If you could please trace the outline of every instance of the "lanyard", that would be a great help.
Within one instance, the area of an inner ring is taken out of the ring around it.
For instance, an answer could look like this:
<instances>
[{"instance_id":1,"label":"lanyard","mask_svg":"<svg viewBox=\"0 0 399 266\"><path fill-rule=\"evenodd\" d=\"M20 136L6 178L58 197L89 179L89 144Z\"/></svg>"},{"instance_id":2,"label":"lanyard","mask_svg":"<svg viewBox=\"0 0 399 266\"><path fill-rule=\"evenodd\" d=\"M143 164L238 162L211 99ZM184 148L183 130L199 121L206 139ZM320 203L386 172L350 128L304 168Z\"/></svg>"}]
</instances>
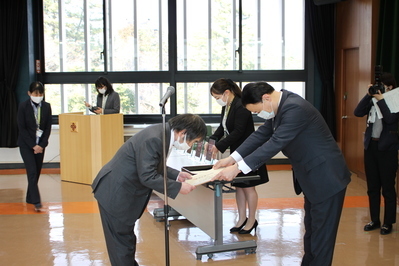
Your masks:
<instances>
[{"instance_id":1,"label":"lanyard","mask_svg":"<svg viewBox=\"0 0 399 266\"><path fill-rule=\"evenodd\" d=\"M224 129L225 136L229 135L229 134L226 123L227 119L231 104L232 104L232 101L226 106L224 115L222 120L222 124Z\"/></svg>"},{"instance_id":2,"label":"lanyard","mask_svg":"<svg viewBox=\"0 0 399 266\"><path fill-rule=\"evenodd\" d=\"M104 96L106 95L103 95L102 104L102 114L104 114L105 106L108 96L109 95Z\"/></svg>"},{"instance_id":3,"label":"lanyard","mask_svg":"<svg viewBox=\"0 0 399 266\"><path fill-rule=\"evenodd\" d=\"M37 109L37 115L36 120L38 127L40 127L41 113L41 106L38 106Z\"/></svg>"},{"instance_id":4,"label":"lanyard","mask_svg":"<svg viewBox=\"0 0 399 266\"><path fill-rule=\"evenodd\" d=\"M36 106L33 102L31 103L34 111L35 121L36 119L37 128L41 127L40 126L41 114L41 103L38 105Z\"/></svg>"}]
</instances>

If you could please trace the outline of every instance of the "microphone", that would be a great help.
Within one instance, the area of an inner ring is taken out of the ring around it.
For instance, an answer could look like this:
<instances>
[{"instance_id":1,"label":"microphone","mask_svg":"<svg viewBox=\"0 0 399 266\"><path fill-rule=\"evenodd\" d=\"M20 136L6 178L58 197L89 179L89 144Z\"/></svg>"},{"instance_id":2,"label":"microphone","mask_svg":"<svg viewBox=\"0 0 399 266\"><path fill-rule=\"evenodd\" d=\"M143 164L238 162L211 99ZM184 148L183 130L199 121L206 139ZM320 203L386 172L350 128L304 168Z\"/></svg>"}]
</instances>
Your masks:
<instances>
[{"instance_id":1,"label":"microphone","mask_svg":"<svg viewBox=\"0 0 399 266\"><path fill-rule=\"evenodd\" d=\"M175 88L173 86L169 86L167 89L166 93L164 95L161 100L159 104L159 106L163 107L167 101L169 97L175 93Z\"/></svg>"}]
</instances>

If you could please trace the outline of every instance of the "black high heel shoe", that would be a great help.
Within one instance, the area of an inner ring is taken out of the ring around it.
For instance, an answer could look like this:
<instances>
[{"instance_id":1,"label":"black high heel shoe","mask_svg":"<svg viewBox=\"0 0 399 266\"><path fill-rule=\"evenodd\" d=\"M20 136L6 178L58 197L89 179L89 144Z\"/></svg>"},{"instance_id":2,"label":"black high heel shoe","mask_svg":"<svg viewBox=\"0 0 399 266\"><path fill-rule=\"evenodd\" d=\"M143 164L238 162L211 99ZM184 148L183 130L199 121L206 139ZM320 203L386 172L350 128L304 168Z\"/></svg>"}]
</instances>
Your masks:
<instances>
[{"instance_id":1,"label":"black high heel shoe","mask_svg":"<svg viewBox=\"0 0 399 266\"><path fill-rule=\"evenodd\" d=\"M232 227L230 230L231 234L233 232L239 232L245 225L248 219L249 218L246 218L242 225L238 227Z\"/></svg>"},{"instance_id":2,"label":"black high heel shoe","mask_svg":"<svg viewBox=\"0 0 399 266\"><path fill-rule=\"evenodd\" d=\"M243 229L239 231L239 234L250 234L253 229L255 229L255 233L256 235L256 231L258 224L257 220L255 220L255 222L252 227L248 230L245 230Z\"/></svg>"}]
</instances>

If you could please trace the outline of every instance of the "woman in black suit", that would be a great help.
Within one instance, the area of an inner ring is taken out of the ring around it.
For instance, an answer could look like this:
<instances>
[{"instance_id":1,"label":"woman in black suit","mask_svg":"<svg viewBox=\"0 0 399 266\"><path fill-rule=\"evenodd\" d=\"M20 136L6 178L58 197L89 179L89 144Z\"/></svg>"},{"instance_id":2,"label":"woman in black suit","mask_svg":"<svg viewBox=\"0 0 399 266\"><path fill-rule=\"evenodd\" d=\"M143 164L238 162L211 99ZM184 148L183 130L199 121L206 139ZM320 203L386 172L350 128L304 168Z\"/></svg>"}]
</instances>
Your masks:
<instances>
[{"instance_id":1,"label":"woman in black suit","mask_svg":"<svg viewBox=\"0 0 399 266\"><path fill-rule=\"evenodd\" d=\"M98 94L97 97L97 106L91 106L89 103L85 102L85 106L88 107L90 111L99 114L109 114L120 113L120 97L118 93L114 91L112 85L107 78L103 77L99 77L95 82L95 86Z\"/></svg>"},{"instance_id":2,"label":"woman in black suit","mask_svg":"<svg viewBox=\"0 0 399 266\"><path fill-rule=\"evenodd\" d=\"M219 152L224 153L229 146L230 148L230 153L234 152L254 130L254 124L251 112L243 107L241 101L241 89L230 79L226 79L222 78L215 81L209 90L211 94L222 107L222 120L219 126L215 132L210 138L218 140L212 149L213 156ZM256 191L255 186L268 182L268 173L264 164L257 172L261 177L259 180L249 181L242 183L237 183L233 182L232 185L236 187L236 200L239 217L236 225L230 229L230 232L238 232L241 234L248 234L257 227L258 223L255 218L258 200L258 195ZM248 218L247 215L247 205L248 207Z\"/></svg>"},{"instance_id":3,"label":"woman in black suit","mask_svg":"<svg viewBox=\"0 0 399 266\"><path fill-rule=\"evenodd\" d=\"M28 93L30 99L21 103L18 110L17 120L19 132L18 141L21 156L24 162L27 174L28 184L26 198L26 202L34 205L36 211L40 211L42 207L38 184L43 162L45 149L47 145L51 130L52 118L52 113L50 104L44 101L44 85L40 82L31 82Z\"/></svg>"}]
</instances>

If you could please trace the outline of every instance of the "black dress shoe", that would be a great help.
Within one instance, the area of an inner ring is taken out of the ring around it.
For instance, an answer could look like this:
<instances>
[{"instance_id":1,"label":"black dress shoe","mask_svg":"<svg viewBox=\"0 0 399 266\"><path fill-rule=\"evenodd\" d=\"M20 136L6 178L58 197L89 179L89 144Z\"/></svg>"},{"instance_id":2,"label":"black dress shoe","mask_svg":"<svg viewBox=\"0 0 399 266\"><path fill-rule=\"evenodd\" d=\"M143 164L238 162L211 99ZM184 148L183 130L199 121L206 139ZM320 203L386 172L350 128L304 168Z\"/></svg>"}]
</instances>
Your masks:
<instances>
[{"instance_id":1,"label":"black dress shoe","mask_svg":"<svg viewBox=\"0 0 399 266\"><path fill-rule=\"evenodd\" d=\"M242 225L238 227L232 227L230 230L231 234L233 232L239 232L245 225L248 219L249 218L246 218Z\"/></svg>"},{"instance_id":2,"label":"black dress shoe","mask_svg":"<svg viewBox=\"0 0 399 266\"><path fill-rule=\"evenodd\" d=\"M42 207L42 204L40 203L36 204L35 205L35 210L36 212L40 212Z\"/></svg>"},{"instance_id":3,"label":"black dress shoe","mask_svg":"<svg viewBox=\"0 0 399 266\"><path fill-rule=\"evenodd\" d=\"M380 222L372 222L374 221L370 222L364 226L364 231L371 231L376 229L380 227Z\"/></svg>"},{"instance_id":4,"label":"black dress shoe","mask_svg":"<svg viewBox=\"0 0 399 266\"><path fill-rule=\"evenodd\" d=\"M380 234L382 235L386 235L391 233L392 231L392 224L383 224L382 228L381 226Z\"/></svg>"}]
</instances>

